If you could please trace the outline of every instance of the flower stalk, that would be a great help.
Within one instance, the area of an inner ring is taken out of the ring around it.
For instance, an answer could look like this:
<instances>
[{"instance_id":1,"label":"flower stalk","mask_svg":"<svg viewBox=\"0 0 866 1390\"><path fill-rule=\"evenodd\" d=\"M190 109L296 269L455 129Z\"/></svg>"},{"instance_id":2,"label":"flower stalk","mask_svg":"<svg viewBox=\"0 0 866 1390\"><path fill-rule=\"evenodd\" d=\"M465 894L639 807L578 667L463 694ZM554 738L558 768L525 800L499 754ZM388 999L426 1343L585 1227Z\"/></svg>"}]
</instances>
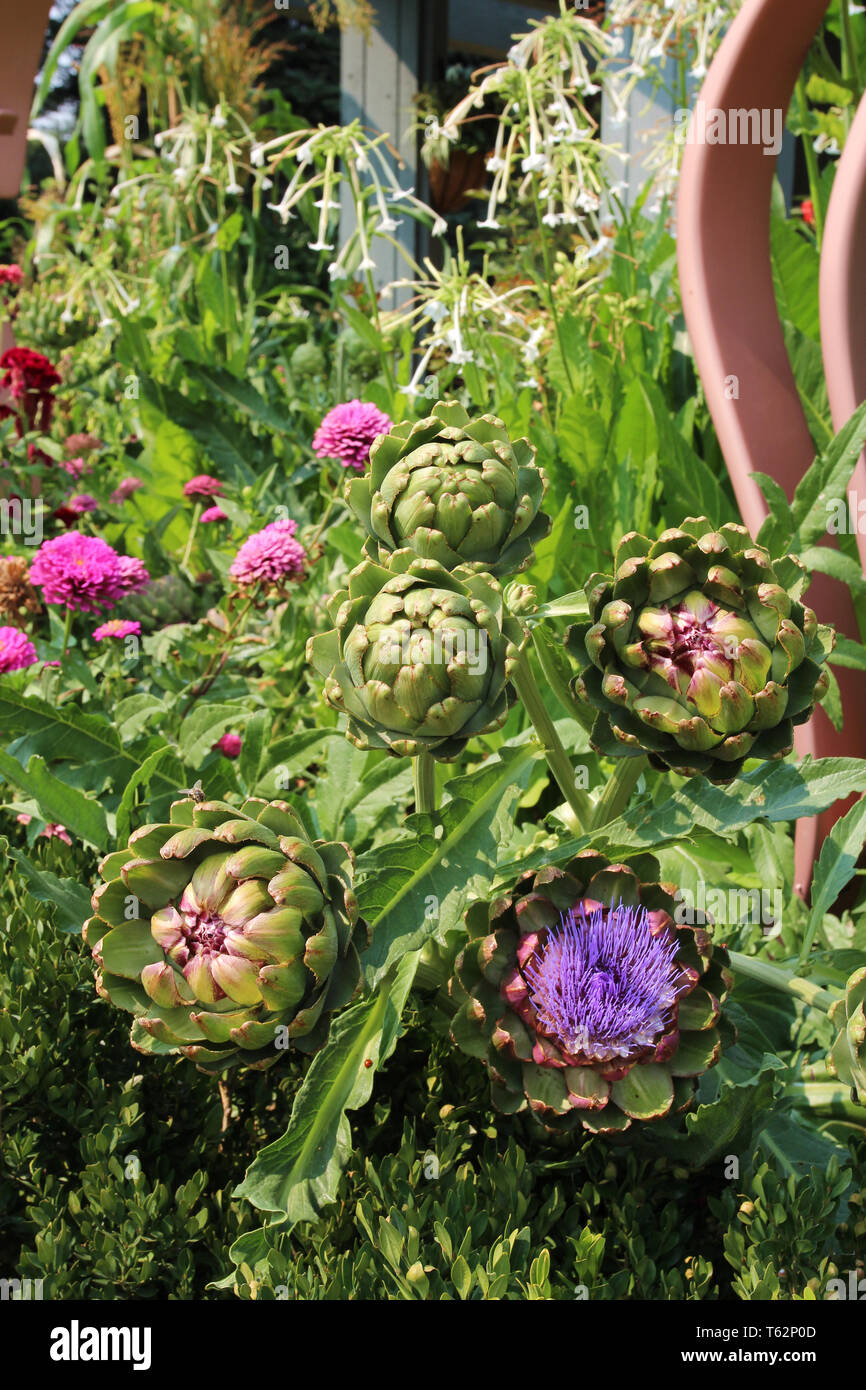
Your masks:
<instances>
[{"instance_id":1,"label":"flower stalk","mask_svg":"<svg viewBox=\"0 0 866 1390\"><path fill-rule=\"evenodd\" d=\"M526 657L521 655L511 675L513 685L529 717L541 745L550 770L571 810L577 822L578 833L584 833L591 823L594 810L592 801L587 794L575 785L574 770L545 705Z\"/></svg>"}]
</instances>

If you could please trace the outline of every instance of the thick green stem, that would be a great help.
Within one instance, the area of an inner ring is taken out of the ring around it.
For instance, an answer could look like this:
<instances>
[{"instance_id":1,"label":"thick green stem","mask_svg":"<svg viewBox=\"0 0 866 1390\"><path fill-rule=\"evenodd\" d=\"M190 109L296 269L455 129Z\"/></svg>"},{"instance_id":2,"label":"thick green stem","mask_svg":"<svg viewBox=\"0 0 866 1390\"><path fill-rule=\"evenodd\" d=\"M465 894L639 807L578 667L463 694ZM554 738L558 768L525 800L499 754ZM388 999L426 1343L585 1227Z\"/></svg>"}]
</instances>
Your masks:
<instances>
[{"instance_id":1,"label":"thick green stem","mask_svg":"<svg viewBox=\"0 0 866 1390\"><path fill-rule=\"evenodd\" d=\"M61 657L66 655L70 637L73 612L72 608L67 607L64 620L64 628L61 646Z\"/></svg>"},{"instance_id":2,"label":"thick green stem","mask_svg":"<svg viewBox=\"0 0 866 1390\"><path fill-rule=\"evenodd\" d=\"M836 996L807 979L797 976L792 972L765 960L730 950L729 957L734 970L772 988L793 995L818 1008L828 1012L835 1001Z\"/></svg>"},{"instance_id":3,"label":"thick green stem","mask_svg":"<svg viewBox=\"0 0 866 1390\"><path fill-rule=\"evenodd\" d=\"M422 751L414 758L413 771L415 794L415 811L432 814L436 808L435 775L435 762L430 752Z\"/></svg>"},{"instance_id":4,"label":"thick green stem","mask_svg":"<svg viewBox=\"0 0 866 1390\"><path fill-rule=\"evenodd\" d=\"M577 822L578 833L585 833L590 824L593 811L593 803L587 794L576 787L573 767L558 736L525 656L522 656L511 679L515 689L525 708L544 751L548 765Z\"/></svg>"},{"instance_id":5,"label":"thick green stem","mask_svg":"<svg viewBox=\"0 0 866 1390\"><path fill-rule=\"evenodd\" d=\"M852 1101L850 1088L837 1081L827 1082L793 1082L785 1088L785 1096L793 1099L799 1107L820 1111L826 1115L853 1120L862 1126L866 1121L866 1108L862 1105Z\"/></svg>"},{"instance_id":6,"label":"thick green stem","mask_svg":"<svg viewBox=\"0 0 866 1390\"><path fill-rule=\"evenodd\" d=\"M547 644L547 638L537 629L531 629L531 636L535 653L544 678L566 715L575 719L587 732L591 732L595 722L595 713L592 709L573 696L567 682L561 677L551 656Z\"/></svg>"},{"instance_id":7,"label":"thick green stem","mask_svg":"<svg viewBox=\"0 0 866 1390\"><path fill-rule=\"evenodd\" d=\"M595 806L591 826L593 830L602 827L622 814L627 807L630 798L641 776L649 765L646 756L621 758Z\"/></svg>"}]
</instances>

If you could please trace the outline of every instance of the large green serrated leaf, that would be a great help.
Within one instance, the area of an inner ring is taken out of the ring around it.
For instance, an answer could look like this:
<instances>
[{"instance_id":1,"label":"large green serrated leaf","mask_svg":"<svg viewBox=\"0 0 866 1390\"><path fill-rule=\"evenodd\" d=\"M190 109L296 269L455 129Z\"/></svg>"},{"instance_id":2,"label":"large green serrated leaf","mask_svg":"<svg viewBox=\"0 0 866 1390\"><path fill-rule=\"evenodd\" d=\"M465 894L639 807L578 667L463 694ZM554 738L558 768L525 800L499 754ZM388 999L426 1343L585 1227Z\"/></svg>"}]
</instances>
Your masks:
<instances>
[{"instance_id":1,"label":"large green serrated leaf","mask_svg":"<svg viewBox=\"0 0 866 1390\"><path fill-rule=\"evenodd\" d=\"M74 836L98 849L106 849L109 839L109 831L105 812L99 802L90 799L52 774L47 767L43 758L36 755L30 758L26 768L5 752L0 751L0 775L32 796L46 820L62 824Z\"/></svg>"},{"instance_id":2,"label":"large green serrated leaf","mask_svg":"<svg viewBox=\"0 0 866 1390\"><path fill-rule=\"evenodd\" d=\"M402 953L418 949L434 933L441 934L460 922L470 893L482 894L490 886L495 870L498 845L508 829L499 817L509 818L515 798L526 788L531 767L541 756L536 742L516 748L504 747L475 773L452 779L448 788L450 799L435 817L417 813L406 821L410 836L371 850L360 857L358 894L362 913L372 927L372 944L362 959L367 983L373 987Z\"/></svg>"},{"instance_id":3,"label":"large green serrated leaf","mask_svg":"<svg viewBox=\"0 0 866 1390\"><path fill-rule=\"evenodd\" d=\"M694 777L656 808L640 802L624 815L588 836L563 841L556 847L501 868L502 880L520 872L569 859L590 844L616 853L650 848L673 840L691 840L696 827L720 836L731 836L757 821L789 821L818 814L853 792L866 792L866 761L853 758L804 759L800 762L766 763L723 787L712 784L700 776Z\"/></svg>"},{"instance_id":4,"label":"large green serrated leaf","mask_svg":"<svg viewBox=\"0 0 866 1390\"><path fill-rule=\"evenodd\" d=\"M293 1104L292 1114L285 1135L259 1152L235 1194L246 1198L260 1210L277 1213L293 1222L316 1219L323 1207L334 1200L341 1170L350 1151L351 1137L346 1111L363 1105L369 1099L376 1067L386 1060L396 1043L403 1009L414 979L418 954L406 954L378 990L333 1019L328 1044L316 1055Z\"/></svg>"}]
</instances>

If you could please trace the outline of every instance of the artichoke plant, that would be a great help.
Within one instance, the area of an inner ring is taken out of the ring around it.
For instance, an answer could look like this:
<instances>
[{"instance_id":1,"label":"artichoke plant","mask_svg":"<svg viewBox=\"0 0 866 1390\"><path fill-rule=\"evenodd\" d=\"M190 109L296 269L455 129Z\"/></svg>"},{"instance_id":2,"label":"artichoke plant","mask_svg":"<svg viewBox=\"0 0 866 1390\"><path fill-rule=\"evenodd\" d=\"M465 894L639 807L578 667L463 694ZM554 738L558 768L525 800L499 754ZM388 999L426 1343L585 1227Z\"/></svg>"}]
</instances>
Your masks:
<instances>
[{"instance_id":1,"label":"artichoke plant","mask_svg":"<svg viewBox=\"0 0 866 1390\"><path fill-rule=\"evenodd\" d=\"M127 847L108 855L99 868L104 881L92 895L93 915L83 930L99 968L97 992L134 1014L131 1041L141 1052L183 1052L203 1069L217 1071L240 1062L262 1069L271 1065L288 1045L309 1053L325 1042L330 1014L349 1002L359 979L358 948L365 944L352 885L352 857L347 845L310 840L295 812L284 802L249 799L240 807L190 797L172 804L169 823L145 825L131 834Z\"/></svg>"},{"instance_id":2,"label":"artichoke plant","mask_svg":"<svg viewBox=\"0 0 866 1390\"><path fill-rule=\"evenodd\" d=\"M551 867L523 877L509 896L472 905L466 919L470 939L457 960L450 988L455 1010L451 1033L457 1045L486 1064L494 1103L508 1114L529 1108L548 1129L613 1133L681 1111L691 1104L698 1077L718 1061L722 1048L721 1005L732 980L723 951L713 951L709 930L700 913L696 925L679 924L672 889L657 883L658 862L646 854L619 865L588 849L564 868Z\"/></svg>"},{"instance_id":3,"label":"artichoke plant","mask_svg":"<svg viewBox=\"0 0 866 1390\"><path fill-rule=\"evenodd\" d=\"M583 668L572 689L599 711L592 734L593 747L607 755L649 755L652 765L682 773L703 773L718 783L733 779L747 757L777 759L792 751L794 725L806 721L828 688L829 676L820 667L832 648L833 635L798 598L807 581L801 565L791 557L774 562L742 526L727 523L716 531L705 518L690 518L653 541L633 532L623 537L617 550L613 576L593 575L587 587L591 622L570 628L566 646Z\"/></svg>"},{"instance_id":4,"label":"artichoke plant","mask_svg":"<svg viewBox=\"0 0 866 1390\"><path fill-rule=\"evenodd\" d=\"M512 442L502 422L490 414L471 420L462 406L454 402L436 404L431 416L416 422L404 422L380 438L371 450L369 472L346 483L346 499L368 533L367 554L385 563L390 552L406 548L451 570L463 564L498 576L515 574L532 563L534 544L549 532L551 519L539 510L547 480L534 461L535 451L525 438Z\"/></svg>"},{"instance_id":5,"label":"artichoke plant","mask_svg":"<svg viewBox=\"0 0 866 1390\"><path fill-rule=\"evenodd\" d=\"M399 755L415 756L426 751L443 762L457 758L469 738L500 726L507 716L510 676L528 639L522 628L506 611L497 581L462 567L450 572L437 563L403 550L391 556L388 568L365 560L348 575L348 590L333 595L328 608L335 628L308 640L307 657L325 680L324 695L332 707L348 715L347 737L360 748L388 749Z\"/></svg>"},{"instance_id":6,"label":"artichoke plant","mask_svg":"<svg viewBox=\"0 0 866 1390\"><path fill-rule=\"evenodd\" d=\"M829 1068L843 1084L851 1087L854 1100L866 1104L866 990L866 967L854 972L847 981L844 996L834 1003L830 1011L830 1019L839 1030L829 1056Z\"/></svg>"}]
</instances>

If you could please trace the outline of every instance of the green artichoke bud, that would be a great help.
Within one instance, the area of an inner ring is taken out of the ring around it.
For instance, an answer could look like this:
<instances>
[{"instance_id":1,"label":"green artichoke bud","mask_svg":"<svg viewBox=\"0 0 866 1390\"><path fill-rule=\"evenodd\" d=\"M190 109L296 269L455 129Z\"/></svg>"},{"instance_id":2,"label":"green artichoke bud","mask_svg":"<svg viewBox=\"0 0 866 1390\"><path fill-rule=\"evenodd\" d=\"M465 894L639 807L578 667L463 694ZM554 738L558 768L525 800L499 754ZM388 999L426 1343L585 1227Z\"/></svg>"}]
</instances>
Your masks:
<instances>
[{"instance_id":1,"label":"green artichoke bud","mask_svg":"<svg viewBox=\"0 0 866 1390\"><path fill-rule=\"evenodd\" d=\"M390 552L406 548L451 570L463 564L498 576L516 574L532 562L535 543L550 531L551 519L539 510L547 480L534 462L535 452L526 438L511 442L502 421L488 414L472 421L459 403L438 403L429 418L397 425L372 446L369 473L347 481L345 492L348 503L369 534L367 553L385 563Z\"/></svg>"},{"instance_id":2,"label":"green artichoke bud","mask_svg":"<svg viewBox=\"0 0 866 1390\"><path fill-rule=\"evenodd\" d=\"M469 738L500 726L507 716L510 674L528 639L519 624L506 611L497 581L462 567L452 571L403 549L393 555L388 568L365 560L348 575L348 590L335 594L328 605L335 629L308 640L307 658L325 679L324 695L330 705L348 716L347 737L360 748L387 748L399 755L414 756L425 750L444 762L458 757Z\"/></svg>"},{"instance_id":3,"label":"green artichoke bud","mask_svg":"<svg viewBox=\"0 0 866 1390\"><path fill-rule=\"evenodd\" d=\"M702 773L718 783L732 780L748 758L779 759L792 751L794 726L806 721L828 688L829 676L820 666L833 647L833 631L818 624L813 612L798 601L807 579L800 563L790 556L774 562L742 526L727 524L715 531L706 518L690 518L653 541L632 532L623 537L616 552L614 576L593 575L587 586L591 622L570 628L566 647L583 668L572 689L599 711L592 735L593 747L608 756L649 754L652 765L685 774Z\"/></svg>"},{"instance_id":4,"label":"green artichoke bud","mask_svg":"<svg viewBox=\"0 0 866 1390\"><path fill-rule=\"evenodd\" d=\"M866 1104L866 1006L866 967L859 969L850 976L845 987L845 995L834 1003L830 1010L830 1020L840 1030L833 1044L828 1061L829 1070L845 1085L851 1087L855 1099L862 1104Z\"/></svg>"},{"instance_id":5,"label":"green artichoke bud","mask_svg":"<svg viewBox=\"0 0 866 1390\"><path fill-rule=\"evenodd\" d=\"M122 600L122 617L141 622L142 633L149 633L165 626L193 622L197 615L197 607L201 600L190 586L175 574L168 574L154 580L143 592L125 595Z\"/></svg>"},{"instance_id":6,"label":"green artichoke bud","mask_svg":"<svg viewBox=\"0 0 866 1390\"><path fill-rule=\"evenodd\" d=\"M454 1043L486 1064L494 1103L507 1114L528 1109L551 1131L583 1130L611 1134L682 1111L691 1105L698 1078L718 1061L722 1050L721 1005L732 981L724 951L713 951L705 918L697 913L698 925L681 925L673 888L657 883L658 862L646 854L615 865L595 851L585 851L564 868L551 867L523 877L510 895L489 903L474 903L465 917L470 939L457 961L450 992L456 1010L452 1025Z\"/></svg>"},{"instance_id":7,"label":"green artichoke bud","mask_svg":"<svg viewBox=\"0 0 866 1390\"><path fill-rule=\"evenodd\" d=\"M364 944L352 883L352 857L347 845L310 840L295 812L285 803L250 798L241 807L191 798L173 803L169 824L149 824L133 832L126 847L107 856L99 868L103 881L91 897L94 914L83 930L99 968L97 992L135 1014L130 1040L141 1052L184 1053L205 1070L220 1071L239 1062L263 1069L273 1064L288 1045L310 1053L326 1040L330 1013L348 1003L360 978L358 946Z\"/></svg>"},{"instance_id":8,"label":"green artichoke bud","mask_svg":"<svg viewBox=\"0 0 866 1390\"><path fill-rule=\"evenodd\" d=\"M325 358L321 349L315 342L309 341L298 345L291 354L290 365L292 371L296 376L307 377L322 374L325 369Z\"/></svg>"}]
</instances>

